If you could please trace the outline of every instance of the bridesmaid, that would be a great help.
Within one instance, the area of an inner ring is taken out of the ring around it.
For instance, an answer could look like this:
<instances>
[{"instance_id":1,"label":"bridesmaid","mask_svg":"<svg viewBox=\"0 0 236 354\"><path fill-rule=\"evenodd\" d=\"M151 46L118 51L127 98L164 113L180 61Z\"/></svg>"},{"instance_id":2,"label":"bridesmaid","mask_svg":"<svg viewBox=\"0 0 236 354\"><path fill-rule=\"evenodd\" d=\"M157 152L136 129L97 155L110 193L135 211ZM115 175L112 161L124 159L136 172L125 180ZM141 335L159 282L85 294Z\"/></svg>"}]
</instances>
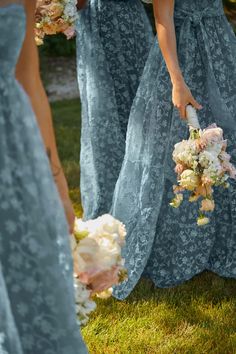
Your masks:
<instances>
[{"instance_id":1,"label":"bridesmaid","mask_svg":"<svg viewBox=\"0 0 236 354\"><path fill-rule=\"evenodd\" d=\"M210 270L224 277L236 278L236 184L234 180L228 189L215 189L216 207L209 225L200 228L196 224L197 206L185 200L179 209L173 209L168 205L173 195L173 184L177 184L172 155L174 144L188 137L188 128L186 123L179 118L186 118L186 107L189 103L199 110L200 125L204 128L215 122L224 129L225 137L228 141L228 150L232 157L232 162L236 164L236 38L224 14L222 0L153 0L158 38L154 41L131 112L128 129L126 151L124 161L114 194L113 215L127 226L127 243L123 254L129 274L129 279L116 288L114 293L117 298L123 299L128 296L142 275L148 276L158 287L173 287L186 281L204 270Z\"/></svg>"},{"instance_id":2,"label":"bridesmaid","mask_svg":"<svg viewBox=\"0 0 236 354\"><path fill-rule=\"evenodd\" d=\"M153 38L151 27L142 4L139 0L89 0L86 7L85 0L78 0L78 9L85 7L80 13L77 25L77 49L78 77L82 106L82 125L81 148L81 193L85 219L94 218L110 210L114 187L119 174L124 155L127 124L130 110L150 48Z\"/></svg>"},{"instance_id":3,"label":"bridesmaid","mask_svg":"<svg viewBox=\"0 0 236 354\"><path fill-rule=\"evenodd\" d=\"M25 34L26 19L32 23L31 28L27 28L33 37L33 19L35 1L27 0L5 0L1 0L0 5L0 160L0 310L0 352L11 354L40 354L44 353L61 354L85 354L87 351L81 337L79 328L76 320L72 268L69 243L69 231L60 199L50 170L50 166L36 120L28 98L23 90L14 77L16 63L21 49Z\"/></svg>"},{"instance_id":4,"label":"bridesmaid","mask_svg":"<svg viewBox=\"0 0 236 354\"><path fill-rule=\"evenodd\" d=\"M24 41L22 50L17 65L16 75L22 85L30 98L33 109L36 115L47 152L50 158L51 166L54 177L64 208L70 228L70 232L73 233L74 219L74 213L71 201L70 202L68 187L58 154L56 144L53 126L50 106L42 83L40 75L39 60L34 38L35 8L35 4L33 0L32 2L27 3L27 26L26 37Z\"/></svg>"}]
</instances>

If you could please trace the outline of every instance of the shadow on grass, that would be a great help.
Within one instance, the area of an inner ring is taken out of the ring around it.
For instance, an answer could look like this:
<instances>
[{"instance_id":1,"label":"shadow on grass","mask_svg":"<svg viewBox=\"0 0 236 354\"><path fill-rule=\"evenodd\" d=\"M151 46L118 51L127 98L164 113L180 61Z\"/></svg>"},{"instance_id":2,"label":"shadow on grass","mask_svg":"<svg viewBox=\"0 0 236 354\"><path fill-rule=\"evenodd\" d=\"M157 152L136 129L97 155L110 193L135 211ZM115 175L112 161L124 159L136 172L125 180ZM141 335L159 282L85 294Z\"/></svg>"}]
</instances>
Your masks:
<instances>
[{"instance_id":1,"label":"shadow on grass","mask_svg":"<svg viewBox=\"0 0 236 354\"><path fill-rule=\"evenodd\" d=\"M215 304L219 303L223 299L221 298L229 299L236 296L236 283L234 279L229 279L223 278L211 272L205 271L188 281L181 285L175 287L162 289L160 288L156 288L154 284L150 280L142 279L134 290L131 295L126 301L130 302L139 300L141 294L143 299L147 300L151 298L158 301L168 298L170 302L179 305L178 301L181 299L186 303L191 302L194 297L201 298L207 301L211 301ZM147 293L147 287L149 290Z\"/></svg>"},{"instance_id":2,"label":"shadow on grass","mask_svg":"<svg viewBox=\"0 0 236 354\"><path fill-rule=\"evenodd\" d=\"M123 301L112 299L106 301L98 300L98 309L91 319L88 326L84 331L86 338L96 338L96 344L92 348L92 353L146 353L150 354L154 353L161 354L167 353L226 354L235 354L236 302L236 281L221 278L211 272L204 272L188 282L175 288L167 289L154 289L150 281L142 279L129 298ZM105 351L98 351L99 347ZM109 348L108 352L105 348Z\"/></svg>"}]
</instances>

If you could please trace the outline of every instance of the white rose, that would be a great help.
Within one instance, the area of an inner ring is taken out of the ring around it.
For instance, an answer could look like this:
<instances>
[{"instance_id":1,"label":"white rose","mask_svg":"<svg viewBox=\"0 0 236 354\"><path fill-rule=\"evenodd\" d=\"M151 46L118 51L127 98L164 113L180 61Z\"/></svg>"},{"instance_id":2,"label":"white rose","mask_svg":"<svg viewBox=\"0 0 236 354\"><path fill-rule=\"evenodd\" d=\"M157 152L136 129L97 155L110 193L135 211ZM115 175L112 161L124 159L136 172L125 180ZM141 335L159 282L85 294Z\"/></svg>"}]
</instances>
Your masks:
<instances>
[{"instance_id":1,"label":"white rose","mask_svg":"<svg viewBox=\"0 0 236 354\"><path fill-rule=\"evenodd\" d=\"M117 242L121 245L123 245L125 240L126 234L125 226L119 221L115 219L115 218L108 214L106 214L102 216L93 221L93 226L92 230L90 227L91 237L92 237L97 240L105 235L110 235L113 239L113 240Z\"/></svg>"},{"instance_id":2,"label":"white rose","mask_svg":"<svg viewBox=\"0 0 236 354\"><path fill-rule=\"evenodd\" d=\"M173 159L177 164L179 160L179 155L186 151L188 145L188 141L186 140L184 140L180 142L176 144L175 143L173 154Z\"/></svg>"}]
</instances>

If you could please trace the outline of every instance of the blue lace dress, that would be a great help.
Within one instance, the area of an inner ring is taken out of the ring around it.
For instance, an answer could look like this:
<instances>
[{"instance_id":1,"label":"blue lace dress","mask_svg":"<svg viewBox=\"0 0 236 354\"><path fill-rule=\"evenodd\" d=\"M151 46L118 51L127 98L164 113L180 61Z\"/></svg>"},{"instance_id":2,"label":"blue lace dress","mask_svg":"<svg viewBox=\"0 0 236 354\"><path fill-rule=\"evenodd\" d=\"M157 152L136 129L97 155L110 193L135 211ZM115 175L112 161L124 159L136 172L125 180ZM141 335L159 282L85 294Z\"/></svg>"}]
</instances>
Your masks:
<instances>
[{"instance_id":1,"label":"blue lace dress","mask_svg":"<svg viewBox=\"0 0 236 354\"><path fill-rule=\"evenodd\" d=\"M18 1L4 1L0 2L0 354L83 354L87 352L82 340L76 318L72 271L72 264L70 254L68 228L60 201L50 170L49 164L35 118L28 99L23 90L14 77L15 67L25 34L25 14L23 5Z\"/></svg>"},{"instance_id":2,"label":"blue lace dress","mask_svg":"<svg viewBox=\"0 0 236 354\"><path fill-rule=\"evenodd\" d=\"M165 63L156 39L149 56L131 112L127 135L127 146L123 165L115 190L112 211L113 215L124 222L128 231L127 244L124 253L129 274L129 280L116 288L115 297L122 299L129 295L142 274L151 278L157 287L174 287L206 269L217 273L222 276L236 278L236 185L234 181L228 190L215 190L216 209L210 224L204 227L197 227L196 221L198 207L194 204L190 205L187 201L178 209L170 208L169 203L173 196L172 185L176 183L176 177L173 171L172 153L174 144L188 137L188 129L185 123L180 120L178 113L173 107L171 100L172 87ZM183 74L195 97L204 107L199 113L200 123L203 128L214 122L224 128L233 162L236 163L236 41L235 36L224 15L221 0L175 0L175 20L179 59Z\"/></svg>"},{"instance_id":3,"label":"blue lace dress","mask_svg":"<svg viewBox=\"0 0 236 354\"><path fill-rule=\"evenodd\" d=\"M139 0L89 0L87 8L81 11L77 26L77 55L78 77L82 106L81 159L80 163L81 171L81 193L85 219L94 218L110 210L115 184L118 178L124 155L127 124L131 106L137 90L140 79L153 39L150 23L146 16L143 6Z\"/></svg>"}]
</instances>

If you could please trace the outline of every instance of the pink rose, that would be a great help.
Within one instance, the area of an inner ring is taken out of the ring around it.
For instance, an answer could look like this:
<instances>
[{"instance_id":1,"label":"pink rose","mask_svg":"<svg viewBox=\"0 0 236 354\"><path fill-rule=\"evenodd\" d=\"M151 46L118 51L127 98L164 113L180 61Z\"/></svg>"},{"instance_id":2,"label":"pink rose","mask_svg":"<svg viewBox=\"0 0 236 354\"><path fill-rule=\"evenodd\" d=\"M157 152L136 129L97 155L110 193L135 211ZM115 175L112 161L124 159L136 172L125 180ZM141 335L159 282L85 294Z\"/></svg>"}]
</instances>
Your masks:
<instances>
[{"instance_id":1,"label":"pink rose","mask_svg":"<svg viewBox=\"0 0 236 354\"><path fill-rule=\"evenodd\" d=\"M222 165L223 170L229 174L230 178L235 179L236 179L236 168L228 161L224 161L223 160Z\"/></svg>"},{"instance_id":2,"label":"pink rose","mask_svg":"<svg viewBox=\"0 0 236 354\"><path fill-rule=\"evenodd\" d=\"M175 172L179 175L184 171L184 166L182 164L178 163L175 168Z\"/></svg>"},{"instance_id":3,"label":"pink rose","mask_svg":"<svg viewBox=\"0 0 236 354\"><path fill-rule=\"evenodd\" d=\"M236 179L236 169L231 163L230 166L228 173L229 171L230 178L235 179Z\"/></svg>"},{"instance_id":4,"label":"pink rose","mask_svg":"<svg viewBox=\"0 0 236 354\"><path fill-rule=\"evenodd\" d=\"M215 205L214 200L207 199L203 199L201 203L201 207L200 210L203 211L213 211L215 209Z\"/></svg>"},{"instance_id":5,"label":"pink rose","mask_svg":"<svg viewBox=\"0 0 236 354\"><path fill-rule=\"evenodd\" d=\"M222 129L218 127L215 124L211 126L204 130L202 134L201 139L202 144L210 144L215 143L222 142L223 138L223 131Z\"/></svg>"},{"instance_id":6,"label":"pink rose","mask_svg":"<svg viewBox=\"0 0 236 354\"><path fill-rule=\"evenodd\" d=\"M102 292L114 286L115 285L119 284L119 276L120 268L116 266L115 266L108 270L95 270L88 273L89 272L84 272L79 274L79 278L82 283L88 285L89 287L92 291L92 293L97 293Z\"/></svg>"},{"instance_id":7,"label":"pink rose","mask_svg":"<svg viewBox=\"0 0 236 354\"><path fill-rule=\"evenodd\" d=\"M226 161L229 162L231 158L231 156L227 153L224 151L222 153L221 151L220 158L222 161Z\"/></svg>"}]
</instances>

